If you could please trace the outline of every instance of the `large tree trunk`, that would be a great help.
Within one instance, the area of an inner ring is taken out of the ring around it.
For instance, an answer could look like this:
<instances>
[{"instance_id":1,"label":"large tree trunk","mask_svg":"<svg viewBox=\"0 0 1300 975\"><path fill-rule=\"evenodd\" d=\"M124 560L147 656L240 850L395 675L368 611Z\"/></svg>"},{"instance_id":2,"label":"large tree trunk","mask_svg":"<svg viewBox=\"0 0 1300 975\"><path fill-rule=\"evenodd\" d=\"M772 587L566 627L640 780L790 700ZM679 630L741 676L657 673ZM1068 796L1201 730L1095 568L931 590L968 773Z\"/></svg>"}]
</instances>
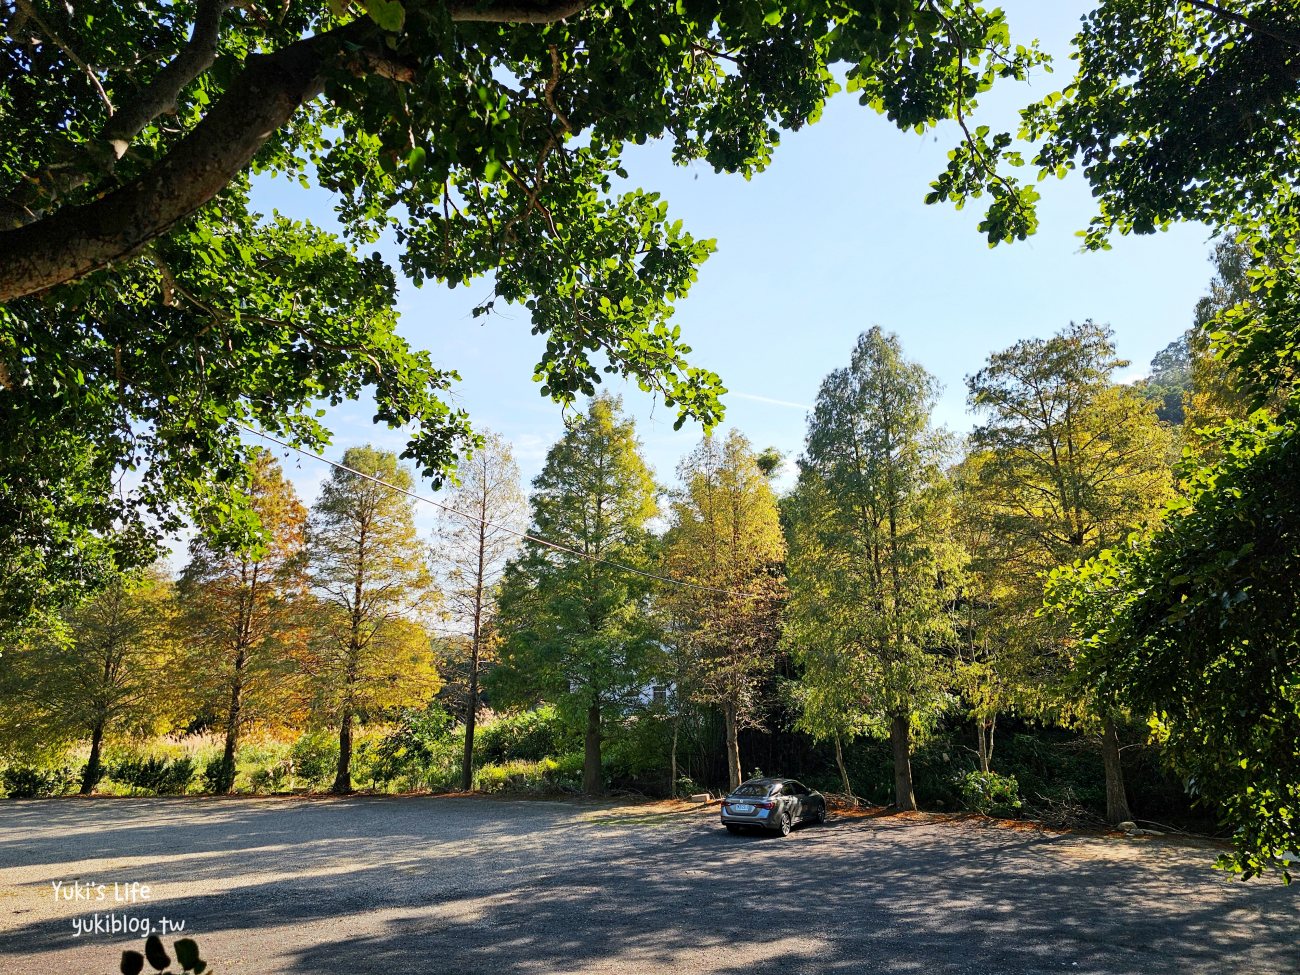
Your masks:
<instances>
[{"instance_id":1,"label":"large tree trunk","mask_svg":"<svg viewBox=\"0 0 1300 975\"><path fill-rule=\"evenodd\" d=\"M478 684L479 652L477 638L472 645L468 681L467 699L465 715L465 736L461 780L461 790L467 792L472 788L474 767L473 762L473 746L476 723L476 715L478 704Z\"/></svg>"},{"instance_id":2,"label":"large tree trunk","mask_svg":"<svg viewBox=\"0 0 1300 975\"><path fill-rule=\"evenodd\" d=\"M599 703L593 703L588 710L584 758L583 791L586 795L595 796L602 794L603 788L601 757L601 713Z\"/></svg>"},{"instance_id":3,"label":"large tree trunk","mask_svg":"<svg viewBox=\"0 0 1300 975\"><path fill-rule=\"evenodd\" d=\"M726 703L723 708L725 731L725 743L729 780L729 790L734 790L741 784L742 775L738 741L737 712L734 704Z\"/></svg>"},{"instance_id":4,"label":"large tree trunk","mask_svg":"<svg viewBox=\"0 0 1300 975\"><path fill-rule=\"evenodd\" d=\"M353 792L350 771L350 764L352 753L352 728L353 716L350 708L345 708L339 725L339 755L335 780L330 791L335 794L347 794Z\"/></svg>"},{"instance_id":5,"label":"large tree trunk","mask_svg":"<svg viewBox=\"0 0 1300 975\"><path fill-rule=\"evenodd\" d=\"M242 659L237 659L235 676L231 689L231 694L226 725L226 732L221 771L221 778L217 785L217 792L228 794L233 791L236 774L236 758L241 718L242 702Z\"/></svg>"},{"instance_id":6,"label":"large tree trunk","mask_svg":"<svg viewBox=\"0 0 1300 975\"><path fill-rule=\"evenodd\" d=\"M1102 748L1105 773L1106 797L1106 818L1109 823L1114 824L1133 820L1126 794L1121 761L1120 744L1114 718L1108 715L1103 720Z\"/></svg>"},{"instance_id":7,"label":"large tree trunk","mask_svg":"<svg viewBox=\"0 0 1300 975\"><path fill-rule=\"evenodd\" d=\"M96 722L92 729L90 754L83 775L79 793L83 795L90 795L98 781L101 763L101 752L104 733L104 722L101 720Z\"/></svg>"},{"instance_id":8,"label":"large tree trunk","mask_svg":"<svg viewBox=\"0 0 1300 975\"><path fill-rule=\"evenodd\" d=\"M270 138L286 125L301 107L321 93L330 72L342 67L357 74L393 72L381 54L384 35L368 18L362 17L324 33L300 38L273 52L249 55L201 122L154 165L129 182L114 186L88 203L62 208L23 227L0 231L0 303L48 289L134 255L223 191ZM586 6L586 0L499 5L465 1L439 4L440 11L454 21L546 24L571 16ZM123 124L107 126L101 141L129 143L161 105L172 103L168 81L185 82L205 70L207 53L197 51L173 62L148 88L163 98L138 98L123 115ZM217 19L208 33L215 34L221 14L231 4L205 5ZM112 147L117 158L127 151L124 145ZM195 37L200 43L217 38Z\"/></svg>"},{"instance_id":9,"label":"large tree trunk","mask_svg":"<svg viewBox=\"0 0 1300 975\"><path fill-rule=\"evenodd\" d=\"M853 798L853 793L851 784L844 761L843 755L841 738L838 732L834 738L835 756L837 767L840 774L843 793L848 797Z\"/></svg>"},{"instance_id":10,"label":"large tree trunk","mask_svg":"<svg viewBox=\"0 0 1300 975\"><path fill-rule=\"evenodd\" d=\"M136 254L222 192L272 135L285 125L302 106L321 92L327 66L338 59L343 41L369 30L363 19L330 32L298 40L273 53L250 55L219 101L214 104L200 124L146 172L85 204L64 207L32 224L0 233L0 302L45 290Z\"/></svg>"},{"instance_id":11,"label":"large tree trunk","mask_svg":"<svg viewBox=\"0 0 1300 975\"><path fill-rule=\"evenodd\" d=\"M891 722L891 742L893 757L895 788L895 805L897 809L911 811L917 808L913 790L912 773L910 759L910 723L908 715L893 715Z\"/></svg>"}]
</instances>

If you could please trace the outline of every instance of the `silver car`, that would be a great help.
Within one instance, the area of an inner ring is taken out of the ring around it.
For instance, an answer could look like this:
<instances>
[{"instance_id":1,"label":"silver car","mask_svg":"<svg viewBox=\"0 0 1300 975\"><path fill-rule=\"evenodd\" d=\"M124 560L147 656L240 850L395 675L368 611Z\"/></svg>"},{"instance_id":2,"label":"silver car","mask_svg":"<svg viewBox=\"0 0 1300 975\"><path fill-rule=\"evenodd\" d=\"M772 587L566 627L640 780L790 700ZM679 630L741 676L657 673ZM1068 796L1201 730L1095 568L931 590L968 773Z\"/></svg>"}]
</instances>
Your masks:
<instances>
[{"instance_id":1,"label":"silver car","mask_svg":"<svg viewBox=\"0 0 1300 975\"><path fill-rule=\"evenodd\" d=\"M765 777L752 779L743 783L723 799L721 807L721 822L732 834L756 827L787 835L796 824L803 821L825 823L827 816L826 800L822 794L790 779Z\"/></svg>"}]
</instances>

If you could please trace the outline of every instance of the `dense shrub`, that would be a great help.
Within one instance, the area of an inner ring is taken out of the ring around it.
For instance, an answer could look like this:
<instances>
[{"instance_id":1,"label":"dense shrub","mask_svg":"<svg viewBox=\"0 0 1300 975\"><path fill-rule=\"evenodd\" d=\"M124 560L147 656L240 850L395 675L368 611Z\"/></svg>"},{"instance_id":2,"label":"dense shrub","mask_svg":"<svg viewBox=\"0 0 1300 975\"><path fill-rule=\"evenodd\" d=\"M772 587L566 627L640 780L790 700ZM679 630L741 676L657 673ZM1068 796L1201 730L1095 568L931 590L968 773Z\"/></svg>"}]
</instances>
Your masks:
<instances>
[{"instance_id":1,"label":"dense shrub","mask_svg":"<svg viewBox=\"0 0 1300 975\"><path fill-rule=\"evenodd\" d=\"M285 758L253 770L249 776L249 781L253 790L257 792L272 792L281 791L287 788L294 774L294 767L291 758Z\"/></svg>"},{"instance_id":2,"label":"dense shrub","mask_svg":"<svg viewBox=\"0 0 1300 975\"><path fill-rule=\"evenodd\" d=\"M204 792L212 793L226 793L233 787L236 775L236 765L234 761L227 761L223 755L209 760L203 767L202 778Z\"/></svg>"},{"instance_id":3,"label":"dense shrub","mask_svg":"<svg viewBox=\"0 0 1300 975\"><path fill-rule=\"evenodd\" d=\"M302 734L293 745L290 754L296 776L309 785L320 785L332 779L337 769L339 750L337 735L328 731L313 731Z\"/></svg>"},{"instance_id":4,"label":"dense shrub","mask_svg":"<svg viewBox=\"0 0 1300 975\"><path fill-rule=\"evenodd\" d=\"M605 777L613 785L666 794L669 786L671 738L672 730L670 722L658 719L652 712L636 715L614 728L602 751L602 761Z\"/></svg>"},{"instance_id":5,"label":"dense shrub","mask_svg":"<svg viewBox=\"0 0 1300 975\"><path fill-rule=\"evenodd\" d=\"M163 757L127 756L116 760L109 765L107 772L110 779L135 791L143 791L161 795L173 795L185 793L196 773L196 764L193 759L186 757L169 760Z\"/></svg>"},{"instance_id":6,"label":"dense shrub","mask_svg":"<svg viewBox=\"0 0 1300 975\"><path fill-rule=\"evenodd\" d=\"M257 737L242 743L237 750L236 759L237 774L242 774L249 784L258 771L270 768L278 764L293 765L296 769L296 763L292 760L292 743L269 737Z\"/></svg>"},{"instance_id":7,"label":"dense shrub","mask_svg":"<svg viewBox=\"0 0 1300 975\"><path fill-rule=\"evenodd\" d=\"M514 760L503 763L487 764L476 769L473 785L476 790L483 792L543 792L568 791L578 788L582 778L583 754L575 752L562 755L557 758L544 758L538 761Z\"/></svg>"},{"instance_id":8,"label":"dense shrub","mask_svg":"<svg viewBox=\"0 0 1300 975\"><path fill-rule=\"evenodd\" d=\"M395 784L408 789L444 785L459 771L463 738L452 734L452 719L440 705L432 704L424 709L407 709L403 711L399 723L375 745L371 771L374 781L384 786Z\"/></svg>"},{"instance_id":9,"label":"dense shrub","mask_svg":"<svg viewBox=\"0 0 1300 975\"><path fill-rule=\"evenodd\" d=\"M530 711L498 716L480 727L475 735L475 748L476 760L485 764L506 762L513 760L536 761L572 750L580 744L575 734L565 726L554 706L544 706Z\"/></svg>"},{"instance_id":10,"label":"dense shrub","mask_svg":"<svg viewBox=\"0 0 1300 975\"><path fill-rule=\"evenodd\" d=\"M967 809L987 816L1015 817L1024 805L1019 794L1018 782L1015 777L989 772L971 771L960 779L959 790L962 802Z\"/></svg>"},{"instance_id":11,"label":"dense shrub","mask_svg":"<svg viewBox=\"0 0 1300 975\"><path fill-rule=\"evenodd\" d=\"M0 784L8 798L15 799L45 797L61 794L69 789L76 780L72 770L64 766L42 768L29 765L10 765L0 771Z\"/></svg>"},{"instance_id":12,"label":"dense shrub","mask_svg":"<svg viewBox=\"0 0 1300 975\"><path fill-rule=\"evenodd\" d=\"M1022 796L1029 807L1047 807L1066 800L1100 815L1105 809L1105 789L1104 770L1099 748L1096 744L1071 733L1052 728L1035 728L1001 736L994 754L994 764L1002 774L1012 774L1017 778ZM1130 778L1126 783L1132 800L1138 806L1145 784Z\"/></svg>"}]
</instances>

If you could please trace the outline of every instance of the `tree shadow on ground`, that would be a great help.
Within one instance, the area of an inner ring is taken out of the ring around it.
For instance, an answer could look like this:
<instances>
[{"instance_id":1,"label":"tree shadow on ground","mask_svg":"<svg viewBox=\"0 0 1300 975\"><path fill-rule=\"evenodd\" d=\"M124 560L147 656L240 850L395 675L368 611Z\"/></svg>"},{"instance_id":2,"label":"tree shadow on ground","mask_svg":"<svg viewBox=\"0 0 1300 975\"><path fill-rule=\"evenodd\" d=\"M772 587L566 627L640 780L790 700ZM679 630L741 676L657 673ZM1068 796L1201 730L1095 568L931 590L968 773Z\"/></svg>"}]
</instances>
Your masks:
<instances>
[{"instance_id":1,"label":"tree shadow on ground","mask_svg":"<svg viewBox=\"0 0 1300 975\"><path fill-rule=\"evenodd\" d=\"M728 835L708 813L645 824L635 814L593 817L579 807L435 800L377 803L310 804L289 819L266 808L239 809L197 828L179 823L146 828L149 845L186 847L176 875L213 890L185 896L176 904L212 962L234 952L253 968L344 975L373 972L600 973L686 970L717 973L880 972L1046 973L1297 972L1300 967L1296 938L1300 909L1295 890L1270 882L1243 885L1211 870L1213 853L1111 838L984 828L976 823L933 823L902 818L842 819L799 829L789 838ZM0 932L0 957L30 957L67 949L69 915ZM140 838L139 828L118 820L94 838L118 856ZM274 932L261 965L250 932ZM281 839L286 829L300 841L257 847L257 838ZM253 839L251 854L233 845L240 833Z\"/></svg>"}]
</instances>

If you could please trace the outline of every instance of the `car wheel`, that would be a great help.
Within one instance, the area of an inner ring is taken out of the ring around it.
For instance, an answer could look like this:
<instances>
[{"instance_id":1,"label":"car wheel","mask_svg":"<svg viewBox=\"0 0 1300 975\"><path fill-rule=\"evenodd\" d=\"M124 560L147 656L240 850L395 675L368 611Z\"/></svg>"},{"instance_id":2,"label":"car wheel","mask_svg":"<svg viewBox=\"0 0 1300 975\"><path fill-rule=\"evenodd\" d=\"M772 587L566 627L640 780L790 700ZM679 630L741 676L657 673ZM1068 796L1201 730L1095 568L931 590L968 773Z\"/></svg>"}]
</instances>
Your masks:
<instances>
[{"instance_id":1,"label":"car wheel","mask_svg":"<svg viewBox=\"0 0 1300 975\"><path fill-rule=\"evenodd\" d=\"M828 814L825 805L822 805L814 817L814 822L819 825L827 823Z\"/></svg>"},{"instance_id":2,"label":"car wheel","mask_svg":"<svg viewBox=\"0 0 1300 975\"><path fill-rule=\"evenodd\" d=\"M783 814L780 819L777 826L777 830L781 836L788 836L791 831L791 821L788 814Z\"/></svg>"},{"instance_id":3,"label":"car wheel","mask_svg":"<svg viewBox=\"0 0 1300 975\"><path fill-rule=\"evenodd\" d=\"M742 826L735 824L724 824L728 832L732 834L740 834L742 831Z\"/></svg>"}]
</instances>

